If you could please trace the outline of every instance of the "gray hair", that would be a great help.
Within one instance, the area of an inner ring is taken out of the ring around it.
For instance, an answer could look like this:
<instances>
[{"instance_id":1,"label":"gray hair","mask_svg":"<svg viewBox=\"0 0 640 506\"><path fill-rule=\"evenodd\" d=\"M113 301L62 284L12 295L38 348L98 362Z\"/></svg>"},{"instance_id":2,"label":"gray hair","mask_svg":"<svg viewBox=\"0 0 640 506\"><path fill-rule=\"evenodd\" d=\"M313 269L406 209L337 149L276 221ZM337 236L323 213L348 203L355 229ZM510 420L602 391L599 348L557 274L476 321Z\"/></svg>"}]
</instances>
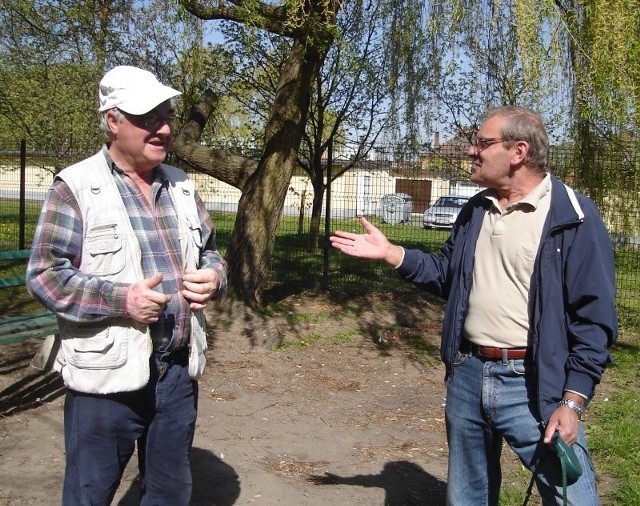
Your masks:
<instances>
[{"instance_id":1,"label":"gray hair","mask_svg":"<svg viewBox=\"0 0 640 506\"><path fill-rule=\"evenodd\" d=\"M117 108L113 108L101 112L99 119L99 128L102 134L106 140L111 140L111 134L110 130L108 126L107 118L107 114L112 111L118 123L122 121L125 117L123 113Z\"/></svg>"},{"instance_id":2,"label":"gray hair","mask_svg":"<svg viewBox=\"0 0 640 506\"><path fill-rule=\"evenodd\" d=\"M483 122L493 117L497 116L504 119L501 135L508 147L512 147L515 141L521 140L526 141L529 145L528 153L525 162L531 167L543 172L549 170L549 142L547 133L543 122L540 116L536 113L527 108L516 106L503 106L491 110L484 115Z\"/></svg>"}]
</instances>

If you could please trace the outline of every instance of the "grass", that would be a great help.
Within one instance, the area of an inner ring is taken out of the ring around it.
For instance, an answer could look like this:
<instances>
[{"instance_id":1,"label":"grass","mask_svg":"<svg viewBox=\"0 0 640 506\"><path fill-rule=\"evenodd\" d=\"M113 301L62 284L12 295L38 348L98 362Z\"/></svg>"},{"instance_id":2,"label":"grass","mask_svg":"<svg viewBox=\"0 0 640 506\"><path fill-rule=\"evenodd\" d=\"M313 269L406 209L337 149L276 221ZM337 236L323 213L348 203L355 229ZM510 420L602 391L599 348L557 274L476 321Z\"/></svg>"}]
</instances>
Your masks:
<instances>
[{"instance_id":1,"label":"grass","mask_svg":"<svg viewBox=\"0 0 640 506\"><path fill-rule=\"evenodd\" d=\"M640 357L640 338L637 334L623 333L618 342L613 346L611 351L614 361L607 370L605 380L611 391L598 402L593 403L589 410L589 418L590 422L587 426L587 435L594 459L599 471L611 475L615 481L615 486L608 495L607 504L628 506L640 504L640 483L637 479L637 473L640 468L640 379L638 368Z\"/></svg>"},{"instance_id":2,"label":"grass","mask_svg":"<svg viewBox=\"0 0 640 506\"><path fill-rule=\"evenodd\" d=\"M18 241L20 230L20 210L18 201L11 199L0 199L0 248L9 250L18 248ZM25 205L25 239L30 242L35 230L39 213L42 206L40 202L27 201Z\"/></svg>"},{"instance_id":3,"label":"grass","mask_svg":"<svg viewBox=\"0 0 640 506\"><path fill-rule=\"evenodd\" d=\"M584 419L586 435L599 481L599 490L603 498L603 503L612 506L637 506L640 502L640 483L637 479L637 471L640 467L640 374L637 369L640 358L640 337L637 333L623 332L617 343L612 346L611 351L613 361L606 369L602 384L596 390L596 395L589 407ZM500 504L506 506L523 504L524 492L532 475L527 471L521 470L513 475L505 477ZM531 500L529 504L538 504Z\"/></svg>"},{"instance_id":4,"label":"grass","mask_svg":"<svg viewBox=\"0 0 640 506\"><path fill-rule=\"evenodd\" d=\"M345 331L344 332L340 332L331 335L327 335L321 332L311 332L304 338L297 339L296 341L282 343L275 349L282 350L292 347L304 347L312 345L313 343L320 342L342 344L347 344L355 341L362 335L356 331Z\"/></svg>"},{"instance_id":5,"label":"grass","mask_svg":"<svg viewBox=\"0 0 640 506\"><path fill-rule=\"evenodd\" d=\"M593 460L600 477L607 477L606 504L620 506L634 506L640 503L640 481L636 480L637 470L640 466L640 384L638 369L640 354L640 251L616 251L619 320L622 331L621 337L611 350L614 362L607 368L603 382L585 417L585 426ZM398 297L415 297L415 287L396 278L392 270L373 262L366 262L341 255L330 255L330 289L333 296L347 307L357 295L394 293ZM306 251L305 237L297 234L297 218L283 217L274 253L273 279L297 291L318 286L322 273L323 251L311 254ZM437 250L446 238L447 231L424 230L418 227L384 225L372 219L392 241L432 251ZM17 249L18 205L12 201L0 201L0 248ZM0 315L36 311L39 307L22 288L0 290ZM530 476L528 472L521 470L511 476L505 476L501 505L522 504ZM415 358L425 363L433 359L438 350L428 348L418 335L400 334L399 329L389 327L380 334L381 345L393 337L402 339L415 350ZM235 219L231 213L212 213L220 246L228 244ZM356 337L353 332L342 332L332 336L310 335L308 339L296 344L303 346L319 339L327 339L336 342L348 342ZM26 236L30 242L40 207L39 202L27 205L27 223ZM317 316L303 310L286 316L290 323L312 323ZM360 231L361 227L356 220L334 221L333 229ZM0 276L14 275L24 271L23 262L3 265ZM275 299L263 309L265 317L282 312Z\"/></svg>"}]
</instances>

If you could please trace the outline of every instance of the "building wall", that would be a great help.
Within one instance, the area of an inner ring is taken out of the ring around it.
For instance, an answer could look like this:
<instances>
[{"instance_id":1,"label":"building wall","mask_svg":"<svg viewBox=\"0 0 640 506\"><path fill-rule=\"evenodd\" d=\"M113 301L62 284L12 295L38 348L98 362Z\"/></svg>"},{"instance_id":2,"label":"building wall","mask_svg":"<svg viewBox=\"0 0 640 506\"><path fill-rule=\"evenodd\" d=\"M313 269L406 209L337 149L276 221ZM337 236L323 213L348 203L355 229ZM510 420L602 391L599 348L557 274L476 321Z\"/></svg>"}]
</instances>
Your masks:
<instances>
[{"instance_id":1,"label":"building wall","mask_svg":"<svg viewBox=\"0 0 640 506\"><path fill-rule=\"evenodd\" d=\"M408 179L393 176L386 170L364 170L352 169L332 182L332 194L331 213L333 217L350 218L363 215L368 216L380 215L382 196L397 193L398 181ZM236 212L241 195L240 190L214 178L198 173L190 175L208 209L213 211ZM310 215L313 196L313 189L308 176L293 176L286 198L283 212L288 215L299 215L302 206L306 215ZM53 180L52 171L39 167L27 167L26 172L26 190L27 198L42 201ZM20 171L14 167L0 167L0 197L11 198L18 198L20 186ZM433 204L438 197L451 193L450 181L443 179L431 179L431 192L429 205ZM326 193L323 200L323 209L326 209Z\"/></svg>"}]
</instances>

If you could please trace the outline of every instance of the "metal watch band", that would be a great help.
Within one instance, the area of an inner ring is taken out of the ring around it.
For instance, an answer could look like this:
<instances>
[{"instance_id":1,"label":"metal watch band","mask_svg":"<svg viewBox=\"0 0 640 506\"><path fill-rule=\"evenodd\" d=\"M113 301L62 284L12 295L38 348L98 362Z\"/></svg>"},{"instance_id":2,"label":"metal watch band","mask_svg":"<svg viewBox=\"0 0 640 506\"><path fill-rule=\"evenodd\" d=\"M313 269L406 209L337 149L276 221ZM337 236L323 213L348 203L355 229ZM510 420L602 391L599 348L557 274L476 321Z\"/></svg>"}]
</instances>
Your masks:
<instances>
[{"instance_id":1,"label":"metal watch band","mask_svg":"<svg viewBox=\"0 0 640 506\"><path fill-rule=\"evenodd\" d=\"M564 406L569 408L573 410L577 415L580 421L585 410L584 406L581 405L569 399L562 399L559 403L560 406Z\"/></svg>"}]
</instances>

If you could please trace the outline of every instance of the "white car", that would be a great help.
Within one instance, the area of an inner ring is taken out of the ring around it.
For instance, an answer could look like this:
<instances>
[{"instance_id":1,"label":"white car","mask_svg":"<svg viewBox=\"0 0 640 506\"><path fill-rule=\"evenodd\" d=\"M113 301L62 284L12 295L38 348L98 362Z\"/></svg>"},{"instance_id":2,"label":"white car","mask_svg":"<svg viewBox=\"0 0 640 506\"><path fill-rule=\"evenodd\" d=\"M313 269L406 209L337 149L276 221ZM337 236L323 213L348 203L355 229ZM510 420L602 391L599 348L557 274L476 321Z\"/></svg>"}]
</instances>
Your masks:
<instances>
[{"instance_id":1,"label":"white car","mask_svg":"<svg viewBox=\"0 0 640 506\"><path fill-rule=\"evenodd\" d=\"M457 217L461 209L468 201L471 197L460 195L448 195L440 197L430 208L425 211L423 218L423 224L424 228L451 228Z\"/></svg>"}]
</instances>

